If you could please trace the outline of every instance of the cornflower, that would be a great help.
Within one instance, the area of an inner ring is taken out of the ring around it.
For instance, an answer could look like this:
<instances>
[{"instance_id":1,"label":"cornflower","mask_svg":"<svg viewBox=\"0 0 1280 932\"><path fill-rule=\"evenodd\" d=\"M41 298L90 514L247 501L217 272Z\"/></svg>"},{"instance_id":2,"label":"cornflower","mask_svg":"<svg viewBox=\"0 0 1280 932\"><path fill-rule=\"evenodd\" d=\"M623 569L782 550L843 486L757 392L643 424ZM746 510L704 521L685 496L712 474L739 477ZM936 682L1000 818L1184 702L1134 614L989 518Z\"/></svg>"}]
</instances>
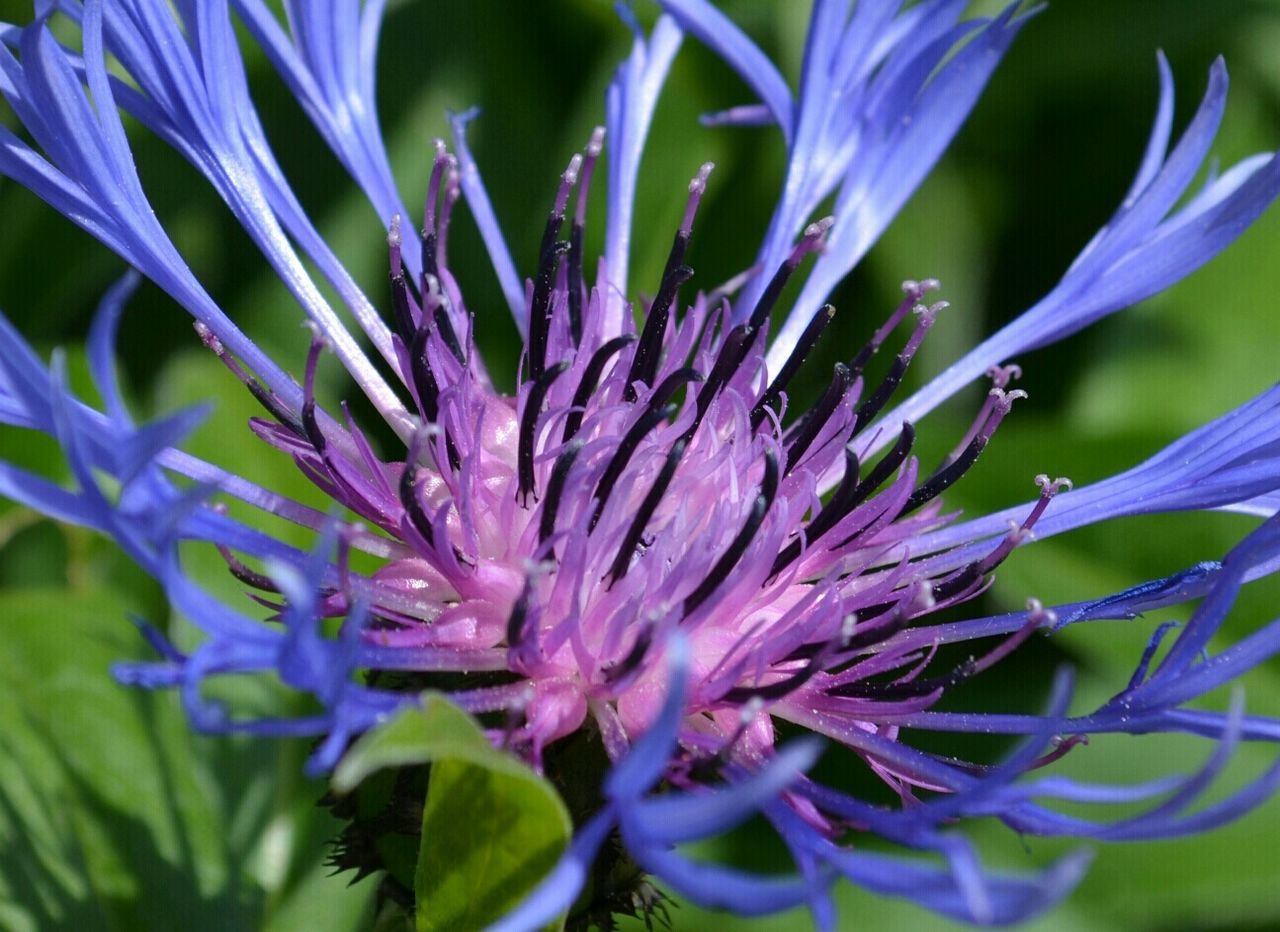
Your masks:
<instances>
[{"instance_id":1,"label":"cornflower","mask_svg":"<svg viewBox=\"0 0 1280 932\"><path fill-rule=\"evenodd\" d=\"M1280 763L1226 799L1194 808L1241 740L1280 740L1276 721L1187 705L1277 652L1280 621L1211 656L1206 651L1243 583L1274 571L1280 558L1280 388L1271 388L1125 473L1086 487L1040 475L1033 501L962 522L942 504L1022 397L1012 356L1059 340L1178 281L1232 242L1280 192L1280 159L1262 153L1219 173L1184 199L1210 148L1226 101L1226 67L1215 61L1201 105L1172 149L1173 80L1162 57L1157 120L1129 193L1048 295L903 401L894 395L945 303L934 280L913 281L807 411L790 410L788 388L836 311L825 299L864 256L945 150L1028 15L962 20L964 1L817 0L797 91L735 25L706 0L668 0L650 32L620 8L635 42L610 85L600 126L559 177L534 269L518 273L465 139L472 112L452 116L453 144L436 143L420 227L396 192L373 104L381 2L286 0L287 26L261 1L68 0L37 4L34 23L0 31L0 88L28 137L0 128L0 170L100 240L192 314L199 339L263 406L249 428L334 501L333 514L315 511L180 449L200 410L138 426L123 406L112 371L113 337L133 278L108 293L89 338L101 409L72 396L60 354L47 367L8 323L0 320L0 420L53 436L64 449L74 488L0 463L0 493L51 516L110 534L206 637L188 652L143 626L160 659L116 668L122 682L178 689L196 730L319 738L307 770L330 773L356 738L435 691L485 725L490 740L560 786L586 780L585 800L569 799L577 833L559 863L495 929L535 929L570 910L576 927L661 906L645 874L698 903L755 915L807 903L818 927L835 924L830 886L838 877L964 921L1008 924L1052 906L1082 877L1088 852L1072 854L1034 876L989 875L955 822L991 817L1024 834L1126 841L1201 832L1245 813L1280 785ZM637 172L660 90L685 35L704 43L740 75L759 101L712 117L713 124L775 124L788 153L781 195L751 267L724 287L690 291L697 214L714 166L692 170L685 210L651 301L633 302L628 268ZM1025 542L1118 516L1228 508L1265 519L1225 558L1100 599L964 621L936 620L984 591L999 565ZM193 274L148 205L120 112L167 142L205 176L305 312L313 334L301 379L290 377L229 319ZM936 711L951 688L1008 659L1035 632L1203 600L1169 645L1158 627L1129 682L1097 710L1070 714L1071 676L1059 674L1042 715ZM253 105L232 23L233 9L387 226L389 294L377 302L360 289L295 199ZM1186 731L1218 742L1202 770L1141 785L1109 786L1025 774L1052 764L1091 734ZM475 347L476 317L448 264L450 233L459 199L466 200L524 343L514 398L498 392ZM692 860L676 846L721 833L758 814L770 822L797 865L793 876L767 877ZM319 700L321 711L303 718L248 719L205 694L209 677L266 672ZM812 738L777 746L782 722L827 738L857 756L903 803L879 806L806 777L820 750ZM933 470L912 454L919 420L952 394L985 374L992 384L956 448ZM381 451L350 414L317 398L317 371L335 355L400 444ZM997 765L938 757L903 740L914 730L1017 734L1022 743ZM268 616L215 599L186 573L178 550L192 541L216 547ZM227 513L225 496L315 531L316 547L303 553ZM356 816L334 860L361 873L385 867ZM584 227L602 158L607 171L604 255L586 255ZM1062 801L1139 807L1097 822L1060 812ZM934 858L914 860L860 846L865 832ZM958 667L934 663L942 645L984 640ZM54 13L79 28L80 48L62 44L48 28ZM867 366L883 346L897 347L886 376L867 382ZM411 905L414 893L390 875L386 894ZM353 550L377 563L368 574L352 565ZM792 280L803 281L785 313L779 306ZM313 268L343 306L325 298Z\"/></svg>"}]
</instances>

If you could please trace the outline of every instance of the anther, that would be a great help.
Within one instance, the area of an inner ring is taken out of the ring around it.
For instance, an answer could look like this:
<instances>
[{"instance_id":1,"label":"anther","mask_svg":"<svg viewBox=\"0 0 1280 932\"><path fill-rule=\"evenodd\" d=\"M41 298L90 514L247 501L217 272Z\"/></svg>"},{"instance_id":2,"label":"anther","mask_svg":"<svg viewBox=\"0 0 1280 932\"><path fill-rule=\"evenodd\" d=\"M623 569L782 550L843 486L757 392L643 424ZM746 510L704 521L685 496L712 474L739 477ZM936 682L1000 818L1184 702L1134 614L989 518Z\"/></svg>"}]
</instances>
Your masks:
<instances>
[{"instance_id":1,"label":"anther","mask_svg":"<svg viewBox=\"0 0 1280 932\"><path fill-rule=\"evenodd\" d=\"M653 429L673 416L678 409L676 405L672 403L655 407L651 403L618 443L610 460L595 489L596 502L588 528L590 533L597 525L616 482L621 476L642 439Z\"/></svg>"},{"instance_id":2,"label":"anther","mask_svg":"<svg viewBox=\"0 0 1280 932\"><path fill-rule=\"evenodd\" d=\"M402 263L402 235L400 214L395 214L392 219L387 236L389 259L389 275L396 328L401 338L406 344L410 343L417 329L421 314L420 309L409 289Z\"/></svg>"},{"instance_id":3,"label":"anther","mask_svg":"<svg viewBox=\"0 0 1280 932\"><path fill-rule=\"evenodd\" d=\"M434 547L434 534L433 527L419 496L419 485L417 481L418 461L428 436L426 429L419 429L412 437L398 485L398 496L412 527L429 547Z\"/></svg>"},{"instance_id":4,"label":"anther","mask_svg":"<svg viewBox=\"0 0 1280 932\"><path fill-rule=\"evenodd\" d=\"M567 478L577 457L584 445L584 441L576 440L566 445L554 463L543 503L539 529L539 543L544 543L554 533L557 515Z\"/></svg>"},{"instance_id":5,"label":"anther","mask_svg":"<svg viewBox=\"0 0 1280 932\"><path fill-rule=\"evenodd\" d=\"M955 459L948 462L915 490L906 503L901 514L907 514L935 498L957 481L976 461L999 425L1016 400L1027 397L1026 393L1020 390L1006 392L999 388L992 388L989 394L994 401L989 415L980 429L976 431L967 446Z\"/></svg>"},{"instance_id":6,"label":"anther","mask_svg":"<svg viewBox=\"0 0 1280 932\"><path fill-rule=\"evenodd\" d=\"M759 493L753 502L746 521L727 549L716 562L709 573L692 593L686 597L682 607L682 615L686 617L698 609L730 575L759 530L776 495L780 476L778 462L771 450L765 453L765 471Z\"/></svg>"},{"instance_id":7,"label":"anther","mask_svg":"<svg viewBox=\"0 0 1280 932\"><path fill-rule=\"evenodd\" d=\"M255 571L250 568L240 560L223 544L216 544L217 549L227 565L229 570L234 577L243 583L258 590L275 593L279 593L280 589L270 577Z\"/></svg>"},{"instance_id":8,"label":"anther","mask_svg":"<svg viewBox=\"0 0 1280 932\"><path fill-rule=\"evenodd\" d=\"M806 415L789 444L786 453L786 470L789 475L817 437L823 427L834 414L838 407L849 393L854 381L849 369L843 363L837 363L834 368L833 377L825 394L819 401Z\"/></svg>"},{"instance_id":9,"label":"anther","mask_svg":"<svg viewBox=\"0 0 1280 932\"><path fill-rule=\"evenodd\" d=\"M542 259L536 276L530 305L528 359L530 377L536 381L544 373L551 320L551 297L561 257L568 252L569 244L564 242L554 242L547 250Z\"/></svg>"},{"instance_id":10,"label":"anther","mask_svg":"<svg viewBox=\"0 0 1280 932\"><path fill-rule=\"evenodd\" d=\"M625 575L630 566L632 554L634 553L653 514L666 492L687 446L687 440L679 439L672 447L657 478L636 513L621 544L609 571L610 586Z\"/></svg>"},{"instance_id":11,"label":"anther","mask_svg":"<svg viewBox=\"0 0 1280 932\"><path fill-rule=\"evenodd\" d=\"M432 319L436 326L436 330L442 342L460 364L466 366L466 360L461 344L452 325L447 309L447 300L438 278L434 275L424 275L424 307L432 307Z\"/></svg>"},{"instance_id":12,"label":"anther","mask_svg":"<svg viewBox=\"0 0 1280 932\"><path fill-rule=\"evenodd\" d=\"M276 394L266 387L240 365L227 351L223 343L209 327L200 321L195 321L193 326L201 341L246 388L261 405L276 421L299 436L303 436L302 426L297 417Z\"/></svg>"},{"instance_id":13,"label":"anther","mask_svg":"<svg viewBox=\"0 0 1280 932\"><path fill-rule=\"evenodd\" d=\"M534 459L536 439L536 430L545 396L552 384L569 366L569 362L561 362L541 374L528 391L520 422L517 465L518 481L518 496L522 505L527 507L530 495L535 493Z\"/></svg>"},{"instance_id":14,"label":"anther","mask_svg":"<svg viewBox=\"0 0 1280 932\"><path fill-rule=\"evenodd\" d=\"M832 497L819 511L804 529L804 540L810 547L851 510L851 502L859 484L859 461L856 453L851 446L845 446L845 469L838 488ZM770 577L775 575L799 556L801 549L801 538L797 537L777 557L770 571Z\"/></svg>"},{"instance_id":15,"label":"anther","mask_svg":"<svg viewBox=\"0 0 1280 932\"><path fill-rule=\"evenodd\" d=\"M756 335L756 330L748 324L740 324L729 331L726 335L709 374L697 397L697 408L694 422L689 431L690 438L701 422L716 395L730 380L748 351Z\"/></svg>"},{"instance_id":16,"label":"anther","mask_svg":"<svg viewBox=\"0 0 1280 932\"><path fill-rule=\"evenodd\" d=\"M670 262L668 270L664 275L657 294L651 306L639 341L634 352L624 391L624 397L629 401L634 401L636 397L635 382L651 385L657 371L671 308L679 288L693 276L693 270L685 264L670 268ZM673 247L673 256L677 250Z\"/></svg>"},{"instance_id":17,"label":"anther","mask_svg":"<svg viewBox=\"0 0 1280 932\"><path fill-rule=\"evenodd\" d=\"M939 286L936 280L927 280L923 282L906 281L902 284L906 297L849 363L850 370L859 375L875 355L888 337L897 327L909 312L918 305L920 298L930 290Z\"/></svg>"},{"instance_id":18,"label":"anther","mask_svg":"<svg viewBox=\"0 0 1280 932\"><path fill-rule=\"evenodd\" d=\"M424 277L428 275L438 276L438 267L436 246L437 240L436 215L442 181L448 166L448 155L446 146L443 140L437 138L433 141L435 154L424 203L421 246L422 250L422 273Z\"/></svg>"},{"instance_id":19,"label":"anther","mask_svg":"<svg viewBox=\"0 0 1280 932\"><path fill-rule=\"evenodd\" d=\"M654 624L650 622L642 625L631 648L622 660L601 668L606 683L615 686L622 680L638 669L653 643Z\"/></svg>"},{"instance_id":20,"label":"anther","mask_svg":"<svg viewBox=\"0 0 1280 932\"><path fill-rule=\"evenodd\" d=\"M327 345L320 333L313 329L313 336L306 363L304 377L304 401L301 413L303 428L309 441L317 453L323 457L328 443L319 426L315 408L315 380L320 354Z\"/></svg>"},{"instance_id":21,"label":"anther","mask_svg":"<svg viewBox=\"0 0 1280 932\"><path fill-rule=\"evenodd\" d=\"M904 421L898 438L893 448L881 459L858 487L852 499L852 505L855 507L877 490L890 476L894 474L906 459L912 449L916 435L914 425L908 421Z\"/></svg>"},{"instance_id":22,"label":"anther","mask_svg":"<svg viewBox=\"0 0 1280 932\"><path fill-rule=\"evenodd\" d=\"M444 196L436 226L438 238L436 248L437 264L440 269L446 269L448 265L447 252L449 227L454 207L460 196L461 190L456 157L450 154L447 161L448 166L446 175Z\"/></svg>"},{"instance_id":23,"label":"anther","mask_svg":"<svg viewBox=\"0 0 1280 932\"><path fill-rule=\"evenodd\" d=\"M409 346L410 376L423 418L429 423L437 423L439 416L439 386L429 360L428 351L430 329L424 317L423 324L414 330Z\"/></svg>"},{"instance_id":24,"label":"anther","mask_svg":"<svg viewBox=\"0 0 1280 932\"><path fill-rule=\"evenodd\" d=\"M753 429L758 427L765 417L765 409L776 404L818 340L822 332L835 315L834 305L826 304L810 321L784 364L754 407L751 413L751 421Z\"/></svg>"},{"instance_id":25,"label":"anther","mask_svg":"<svg viewBox=\"0 0 1280 932\"><path fill-rule=\"evenodd\" d=\"M565 429L562 441L567 442L576 434L584 418L586 405L597 387L601 374L611 358L636 339L633 335L628 334L613 338L600 347L593 355L584 371L574 395L571 409L566 419Z\"/></svg>"},{"instance_id":26,"label":"anther","mask_svg":"<svg viewBox=\"0 0 1280 932\"><path fill-rule=\"evenodd\" d=\"M928 332L933 325L939 312L949 306L947 302L937 302L930 306L916 305L912 309L918 318L917 324L903 349L894 360L888 373L872 395L858 408L852 433L856 435L877 416L898 388L910 364Z\"/></svg>"},{"instance_id":27,"label":"anther","mask_svg":"<svg viewBox=\"0 0 1280 932\"><path fill-rule=\"evenodd\" d=\"M786 259L777 270L762 294L751 314L749 320L751 327L757 330L764 326L772 310L791 276L804 258L810 253L819 249L823 244L827 233L834 222L834 218L828 217L809 225Z\"/></svg>"},{"instance_id":28,"label":"anther","mask_svg":"<svg viewBox=\"0 0 1280 932\"><path fill-rule=\"evenodd\" d=\"M604 127L597 126L594 130L586 147L579 174L576 206L569 240L570 246L567 263L568 281L568 303L570 335L575 346L582 342L582 307L587 294L583 273L583 243L587 204L591 180L596 162L603 149Z\"/></svg>"},{"instance_id":29,"label":"anther","mask_svg":"<svg viewBox=\"0 0 1280 932\"><path fill-rule=\"evenodd\" d=\"M520 646L526 637L533 593L533 580L527 577L520 595L514 604L508 619L506 638L508 647L514 649Z\"/></svg>"}]
</instances>

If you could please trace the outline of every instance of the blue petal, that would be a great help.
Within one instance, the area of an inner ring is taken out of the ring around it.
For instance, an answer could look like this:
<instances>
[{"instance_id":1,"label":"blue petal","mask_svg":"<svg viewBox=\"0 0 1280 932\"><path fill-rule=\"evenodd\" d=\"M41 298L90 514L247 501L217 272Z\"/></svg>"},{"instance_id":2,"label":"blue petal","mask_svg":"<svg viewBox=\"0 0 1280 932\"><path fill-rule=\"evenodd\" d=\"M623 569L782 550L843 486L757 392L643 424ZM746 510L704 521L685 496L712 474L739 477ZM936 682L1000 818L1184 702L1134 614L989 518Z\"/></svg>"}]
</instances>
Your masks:
<instances>
[{"instance_id":1,"label":"blue petal","mask_svg":"<svg viewBox=\"0 0 1280 932\"><path fill-rule=\"evenodd\" d=\"M666 641L668 689L665 699L657 718L649 728L633 745L627 755L606 778L604 789L606 798L625 802L638 798L654 786L664 774L676 745L679 727L684 713L684 701L689 663L689 648L685 638L677 633Z\"/></svg>"},{"instance_id":2,"label":"blue petal","mask_svg":"<svg viewBox=\"0 0 1280 932\"><path fill-rule=\"evenodd\" d=\"M1072 529L1122 516L1189 510L1222 508L1280 490L1280 384L1172 443L1140 465L1105 480L1058 494L1034 530L1040 539ZM990 543L970 543L1006 533L1009 520L1020 520L1029 512L1031 502L921 536L913 542L913 553L922 554L953 547L945 562L958 565L990 549Z\"/></svg>"},{"instance_id":3,"label":"blue petal","mask_svg":"<svg viewBox=\"0 0 1280 932\"><path fill-rule=\"evenodd\" d=\"M775 798L792 784L796 778L814 764L821 752L821 744L814 740L798 740L785 747L757 773L745 779L704 793L692 792L663 795L651 799L635 801L621 808L621 818L634 837L643 837L647 843L674 844L707 838L725 832L755 815L765 802Z\"/></svg>"},{"instance_id":4,"label":"blue petal","mask_svg":"<svg viewBox=\"0 0 1280 932\"><path fill-rule=\"evenodd\" d=\"M684 31L696 37L724 60L756 93L789 142L793 131L793 119L790 95L786 82L768 57L724 14L706 0L658 0L661 5Z\"/></svg>"},{"instance_id":5,"label":"blue petal","mask_svg":"<svg viewBox=\"0 0 1280 932\"><path fill-rule=\"evenodd\" d=\"M87 344L89 364L95 384L103 399L108 414L113 421L127 427L131 421L120 395L115 366L115 348L119 324L125 305L137 288L140 278L136 271L130 270L106 292L95 313Z\"/></svg>"},{"instance_id":6,"label":"blue petal","mask_svg":"<svg viewBox=\"0 0 1280 932\"><path fill-rule=\"evenodd\" d=\"M631 53L617 71L606 95L606 146L608 150L608 196L604 252L610 286L618 293L607 295L605 332L621 332L622 302L618 297L627 293L631 230L638 170L658 97L683 36L672 16L660 16L647 42L640 31L636 33Z\"/></svg>"},{"instance_id":7,"label":"blue petal","mask_svg":"<svg viewBox=\"0 0 1280 932\"><path fill-rule=\"evenodd\" d=\"M809 896L810 882L798 876L782 877L765 876L694 861L674 852L645 844L629 836L624 824L622 835L628 850L639 865L677 892L704 907L729 909L739 915L747 916L768 914L804 903Z\"/></svg>"},{"instance_id":8,"label":"blue petal","mask_svg":"<svg viewBox=\"0 0 1280 932\"><path fill-rule=\"evenodd\" d=\"M466 130L469 123L479 115L479 108L473 108L461 113L449 115L459 166L459 181L470 210L475 220L516 325L522 336L526 334L525 295L515 266L476 165L466 141Z\"/></svg>"},{"instance_id":9,"label":"blue petal","mask_svg":"<svg viewBox=\"0 0 1280 932\"><path fill-rule=\"evenodd\" d=\"M1208 88L1197 112L1178 143L1157 170L1152 167L1153 154L1164 149L1171 95L1162 65L1162 90L1155 125L1132 191L1106 226L1089 242L1058 285L1036 305L976 347L883 419L879 436L892 439L903 420L915 421L993 365L1021 352L1053 343L1112 313L1146 298L1188 275L1236 239L1280 193L1280 158L1267 155L1244 160L1241 171L1232 170L1210 183L1206 192L1174 210L1211 147L1225 104L1228 77L1220 59L1211 68ZM870 446L875 450L885 442L883 438Z\"/></svg>"}]
</instances>

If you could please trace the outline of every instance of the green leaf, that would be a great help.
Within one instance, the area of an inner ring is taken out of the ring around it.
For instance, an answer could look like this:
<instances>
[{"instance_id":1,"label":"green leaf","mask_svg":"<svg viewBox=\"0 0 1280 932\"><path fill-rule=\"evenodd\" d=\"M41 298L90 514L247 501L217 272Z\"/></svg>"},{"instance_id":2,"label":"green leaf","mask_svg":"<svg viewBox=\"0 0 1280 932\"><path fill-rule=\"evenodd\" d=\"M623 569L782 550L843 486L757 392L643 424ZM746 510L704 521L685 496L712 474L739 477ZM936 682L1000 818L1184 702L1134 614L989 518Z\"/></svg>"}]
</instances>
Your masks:
<instances>
[{"instance_id":1,"label":"green leaf","mask_svg":"<svg viewBox=\"0 0 1280 932\"><path fill-rule=\"evenodd\" d=\"M336 771L332 782L338 792L350 792L366 777L382 768L431 763L432 767L423 821L422 841L414 879L418 910L415 927L422 932L481 929L517 905L558 860L572 834L572 824L565 806L551 784L510 755L494 749L473 719L438 695L426 693L420 707L407 710L358 741Z\"/></svg>"},{"instance_id":2,"label":"green leaf","mask_svg":"<svg viewBox=\"0 0 1280 932\"><path fill-rule=\"evenodd\" d=\"M249 928L253 896L237 886L238 865L221 829L227 803L200 757L175 696L130 690L110 680L108 666L134 648L124 602L108 589L76 593L32 587L0 594L6 646L0 657L0 906L5 928L164 928L182 914L191 928Z\"/></svg>"}]
</instances>

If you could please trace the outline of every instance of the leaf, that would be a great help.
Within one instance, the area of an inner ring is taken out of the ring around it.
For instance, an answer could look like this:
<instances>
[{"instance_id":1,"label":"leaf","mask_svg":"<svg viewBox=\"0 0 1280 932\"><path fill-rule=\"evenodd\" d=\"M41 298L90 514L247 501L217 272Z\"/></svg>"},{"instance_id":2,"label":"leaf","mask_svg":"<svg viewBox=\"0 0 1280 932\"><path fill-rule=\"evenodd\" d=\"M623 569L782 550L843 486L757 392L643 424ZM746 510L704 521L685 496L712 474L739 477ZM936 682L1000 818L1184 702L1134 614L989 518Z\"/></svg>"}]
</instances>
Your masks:
<instances>
[{"instance_id":1,"label":"leaf","mask_svg":"<svg viewBox=\"0 0 1280 932\"><path fill-rule=\"evenodd\" d=\"M72 592L31 587L0 594L0 618L4 619L5 649L0 656L0 904L0 924L7 928L165 928L180 914L191 928L251 928L252 895L236 886L240 867L222 829L226 801L215 785L174 696L150 694L124 688L110 679L106 668L132 648L125 603L109 589Z\"/></svg>"},{"instance_id":2,"label":"leaf","mask_svg":"<svg viewBox=\"0 0 1280 932\"><path fill-rule=\"evenodd\" d=\"M418 905L416 928L422 932L481 929L513 908L555 864L572 834L572 824L565 806L551 784L510 755L493 748L479 726L469 716L438 695L426 693L419 708L409 709L358 741L334 773L333 785L338 792L350 792L366 777L380 769L430 763L432 767L423 820L422 841L413 882Z\"/></svg>"}]
</instances>

